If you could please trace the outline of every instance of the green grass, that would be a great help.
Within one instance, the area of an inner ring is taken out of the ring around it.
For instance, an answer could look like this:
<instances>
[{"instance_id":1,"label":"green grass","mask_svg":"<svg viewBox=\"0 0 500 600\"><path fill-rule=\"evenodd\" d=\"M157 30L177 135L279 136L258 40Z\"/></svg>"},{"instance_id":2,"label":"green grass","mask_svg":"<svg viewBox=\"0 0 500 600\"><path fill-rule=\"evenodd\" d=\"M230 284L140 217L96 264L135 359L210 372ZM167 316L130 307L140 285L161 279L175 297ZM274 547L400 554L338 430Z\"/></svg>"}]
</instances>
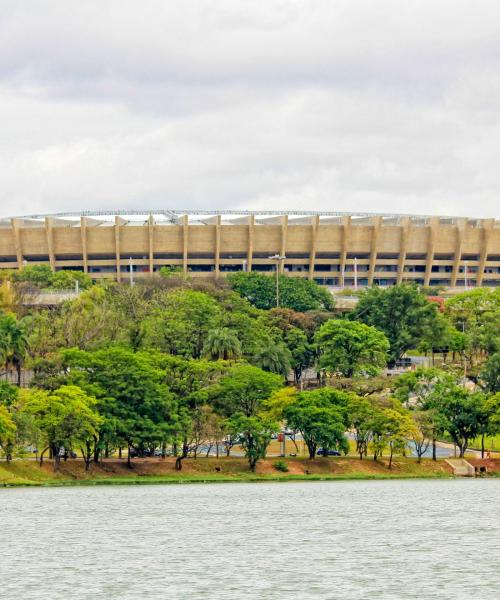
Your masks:
<instances>
[{"instance_id":1,"label":"green grass","mask_svg":"<svg viewBox=\"0 0 500 600\"><path fill-rule=\"evenodd\" d=\"M19 460L8 463L1 461L0 466L0 486L50 486L151 484L190 483L280 481L311 481L414 478L441 478L450 477L450 472L443 461L434 462L427 460L419 464L414 459L398 458L392 470L387 468L387 459L375 462L369 459L361 461L353 457L345 458L322 458L312 461L301 458L287 458L288 472L279 472L273 465L275 461L270 458L260 463L256 473L251 472L245 459L232 457L217 459L213 458L187 459L183 471L176 471L173 466L173 462L156 460L134 463L134 468L129 470L124 462L112 461L92 467L91 472L85 472L82 461L70 461L61 464L60 471L54 473L50 460L41 469L35 461Z\"/></svg>"}]
</instances>

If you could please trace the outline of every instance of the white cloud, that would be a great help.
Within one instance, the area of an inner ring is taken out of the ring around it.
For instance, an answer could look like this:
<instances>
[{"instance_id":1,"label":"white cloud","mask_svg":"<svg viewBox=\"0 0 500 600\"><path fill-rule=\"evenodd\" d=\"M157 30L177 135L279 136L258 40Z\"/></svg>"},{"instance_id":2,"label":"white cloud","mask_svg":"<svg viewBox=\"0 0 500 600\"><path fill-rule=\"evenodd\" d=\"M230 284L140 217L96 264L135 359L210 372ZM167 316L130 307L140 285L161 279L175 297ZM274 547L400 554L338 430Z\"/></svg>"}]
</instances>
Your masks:
<instances>
[{"instance_id":1,"label":"white cloud","mask_svg":"<svg viewBox=\"0 0 500 600\"><path fill-rule=\"evenodd\" d=\"M0 215L100 208L255 208L432 213L498 217L500 133L500 26L497 1L271 0L261 3L239 0L144 0L30 1L0 0L0 112L3 121L0 142Z\"/></svg>"}]
</instances>

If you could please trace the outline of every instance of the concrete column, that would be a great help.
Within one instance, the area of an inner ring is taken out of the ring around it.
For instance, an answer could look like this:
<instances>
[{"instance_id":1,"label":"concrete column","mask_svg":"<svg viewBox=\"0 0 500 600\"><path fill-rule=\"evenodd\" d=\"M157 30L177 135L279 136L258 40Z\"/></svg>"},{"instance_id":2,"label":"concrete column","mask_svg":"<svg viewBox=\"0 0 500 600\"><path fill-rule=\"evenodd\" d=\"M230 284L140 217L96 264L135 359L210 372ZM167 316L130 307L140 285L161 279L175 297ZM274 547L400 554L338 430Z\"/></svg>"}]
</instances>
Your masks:
<instances>
[{"instance_id":1,"label":"concrete column","mask_svg":"<svg viewBox=\"0 0 500 600\"><path fill-rule=\"evenodd\" d=\"M467 220L468 219L462 218L458 219L455 231L456 236L455 241L454 258L452 274L450 283L451 287L455 287L458 275L461 262L461 257L464 237Z\"/></svg>"},{"instance_id":2,"label":"concrete column","mask_svg":"<svg viewBox=\"0 0 500 600\"><path fill-rule=\"evenodd\" d=\"M116 268L116 278L119 283L121 280L121 270L120 247L120 229L121 221L120 217L116 216L115 217L114 231L115 233L115 246Z\"/></svg>"},{"instance_id":3,"label":"concrete column","mask_svg":"<svg viewBox=\"0 0 500 600\"><path fill-rule=\"evenodd\" d=\"M492 235L495 223L495 219L482 219L482 235L480 257L477 275L476 278L476 285L477 287L481 286L484 276L484 271Z\"/></svg>"},{"instance_id":4,"label":"concrete column","mask_svg":"<svg viewBox=\"0 0 500 600\"><path fill-rule=\"evenodd\" d=\"M370 252L370 257L368 279L368 284L370 287L373 283L377 252L379 233L382 222L382 217L378 216L373 217L372 233L371 237Z\"/></svg>"},{"instance_id":5,"label":"concrete column","mask_svg":"<svg viewBox=\"0 0 500 600\"><path fill-rule=\"evenodd\" d=\"M55 273L55 258L53 250L53 218L49 217L45 217L45 225L47 244L49 258L49 262L51 270Z\"/></svg>"},{"instance_id":6,"label":"concrete column","mask_svg":"<svg viewBox=\"0 0 500 600\"><path fill-rule=\"evenodd\" d=\"M283 215L281 218L281 232L280 255L282 256L286 256L287 237L288 221L288 215ZM279 263L279 270L282 275L284 271L284 262L282 259Z\"/></svg>"},{"instance_id":7,"label":"concrete column","mask_svg":"<svg viewBox=\"0 0 500 600\"><path fill-rule=\"evenodd\" d=\"M187 275L188 269L188 240L189 236L188 223L188 214L182 216L183 236L183 273Z\"/></svg>"},{"instance_id":8,"label":"concrete column","mask_svg":"<svg viewBox=\"0 0 500 600\"><path fill-rule=\"evenodd\" d=\"M248 237L247 260L247 269L249 273L252 269L253 255L253 242L254 238L255 218L255 214L250 214L248 222Z\"/></svg>"},{"instance_id":9,"label":"concrete column","mask_svg":"<svg viewBox=\"0 0 500 600\"><path fill-rule=\"evenodd\" d=\"M434 254L435 242L436 237L439 227L439 217L431 217L429 222L428 233L427 254L425 275L424 276L424 285L428 287L430 280Z\"/></svg>"},{"instance_id":10,"label":"concrete column","mask_svg":"<svg viewBox=\"0 0 500 600\"><path fill-rule=\"evenodd\" d=\"M88 265L87 242L87 218L82 216L80 219L80 226L81 242L82 250L83 268L85 273L88 273Z\"/></svg>"},{"instance_id":11,"label":"concrete column","mask_svg":"<svg viewBox=\"0 0 500 600\"><path fill-rule=\"evenodd\" d=\"M399 285L402 281L404 275L404 271L406 252L410 222L409 217L403 217L400 224L400 230L401 228L400 237L400 241L399 256L398 265L397 282Z\"/></svg>"},{"instance_id":12,"label":"concrete column","mask_svg":"<svg viewBox=\"0 0 500 600\"><path fill-rule=\"evenodd\" d=\"M342 226L342 239L341 243L340 264L340 278L341 286L344 287L345 277L345 268L350 229L351 227L351 216L345 216L341 218Z\"/></svg>"},{"instance_id":13,"label":"concrete column","mask_svg":"<svg viewBox=\"0 0 500 600\"><path fill-rule=\"evenodd\" d=\"M215 254L214 252L215 260L215 278L218 279L220 272L220 251L221 229L221 215L217 215L215 225Z\"/></svg>"},{"instance_id":14,"label":"concrete column","mask_svg":"<svg viewBox=\"0 0 500 600\"><path fill-rule=\"evenodd\" d=\"M11 223L15 249L17 261L17 267L19 270L23 268L23 255L22 251L21 238L19 228L19 220L16 218L12 218Z\"/></svg>"},{"instance_id":15,"label":"concrete column","mask_svg":"<svg viewBox=\"0 0 500 600\"><path fill-rule=\"evenodd\" d=\"M154 274L154 222L153 215L149 215L148 222L148 254L149 272L151 278Z\"/></svg>"},{"instance_id":16,"label":"concrete column","mask_svg":"<svg viewBox=\"0 0 500 600\"><path fill-rule=\"evenodd\" d=\"M308 277L311 281L314 276L314 269L316 256L317 246L317 241L318 231L320 220L320 216L316 215L311 218L311 245L309 263L309 273Z\"/></svg>"}]
</instances>

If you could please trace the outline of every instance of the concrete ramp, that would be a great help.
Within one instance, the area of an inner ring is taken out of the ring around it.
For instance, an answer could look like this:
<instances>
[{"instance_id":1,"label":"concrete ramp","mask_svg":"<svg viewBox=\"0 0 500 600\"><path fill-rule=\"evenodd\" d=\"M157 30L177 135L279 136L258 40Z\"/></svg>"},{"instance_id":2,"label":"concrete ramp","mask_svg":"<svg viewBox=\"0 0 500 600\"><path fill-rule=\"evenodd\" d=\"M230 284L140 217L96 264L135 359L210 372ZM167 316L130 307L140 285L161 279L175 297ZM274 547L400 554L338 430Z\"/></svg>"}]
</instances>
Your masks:
<instances>
[{"instance_id":1,"label":"concrete ramp","mask_svg":"<svg viewBox=\"0 0 500 600\"><path fill-rule=\"evenodd\" d=\"M445 461L453 470L454 475L458 477L475 477L475 468L469 462L464 459L458 458L450 458Z\"/></svg>"}]
</instances>

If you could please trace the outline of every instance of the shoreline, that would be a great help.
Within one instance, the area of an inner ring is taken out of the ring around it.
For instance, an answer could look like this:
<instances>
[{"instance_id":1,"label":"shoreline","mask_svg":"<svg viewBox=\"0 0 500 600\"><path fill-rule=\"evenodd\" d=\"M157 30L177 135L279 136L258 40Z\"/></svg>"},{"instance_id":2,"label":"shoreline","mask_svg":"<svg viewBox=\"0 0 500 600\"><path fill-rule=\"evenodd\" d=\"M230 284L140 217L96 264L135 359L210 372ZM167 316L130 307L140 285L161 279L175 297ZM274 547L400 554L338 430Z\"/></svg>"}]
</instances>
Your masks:
<instances>
[{"instance_id":1,"label":"shoreline","mask_svg":"<svg viewBox=\"0 0 500 600\"><path fill-rule=\"evenodd\" d=\"M319 458L312 461L302 457L292 457L278 460L285 463L289 471L282 471L276 467L277 459L269 457L259 462L256 472L251 472L245 459L236 457L185 459L182 471L176 471L174 465L175 459L170 457L165 459L133 459L132 468L128 468L124 460L107 459L101 463L93 464L90 471L85 471L83 461L73 459L61 464L59 470L54 472L52 463L47 461L42 467L32 460L15 460L9 463L0 462L0 488L15 487L65 487L101 485L160 485L202 483L236 483L318 481L415 479L453 479L454 475L450 466L442 458L435 462L427 458L418 463L415 459L398 457L394 460L392 469L388 469L388 457L374 461L370 458L361 460L355 457ZM500 460L490 461L485 478L500 476Z\"/></svg>"}]
</instances>

